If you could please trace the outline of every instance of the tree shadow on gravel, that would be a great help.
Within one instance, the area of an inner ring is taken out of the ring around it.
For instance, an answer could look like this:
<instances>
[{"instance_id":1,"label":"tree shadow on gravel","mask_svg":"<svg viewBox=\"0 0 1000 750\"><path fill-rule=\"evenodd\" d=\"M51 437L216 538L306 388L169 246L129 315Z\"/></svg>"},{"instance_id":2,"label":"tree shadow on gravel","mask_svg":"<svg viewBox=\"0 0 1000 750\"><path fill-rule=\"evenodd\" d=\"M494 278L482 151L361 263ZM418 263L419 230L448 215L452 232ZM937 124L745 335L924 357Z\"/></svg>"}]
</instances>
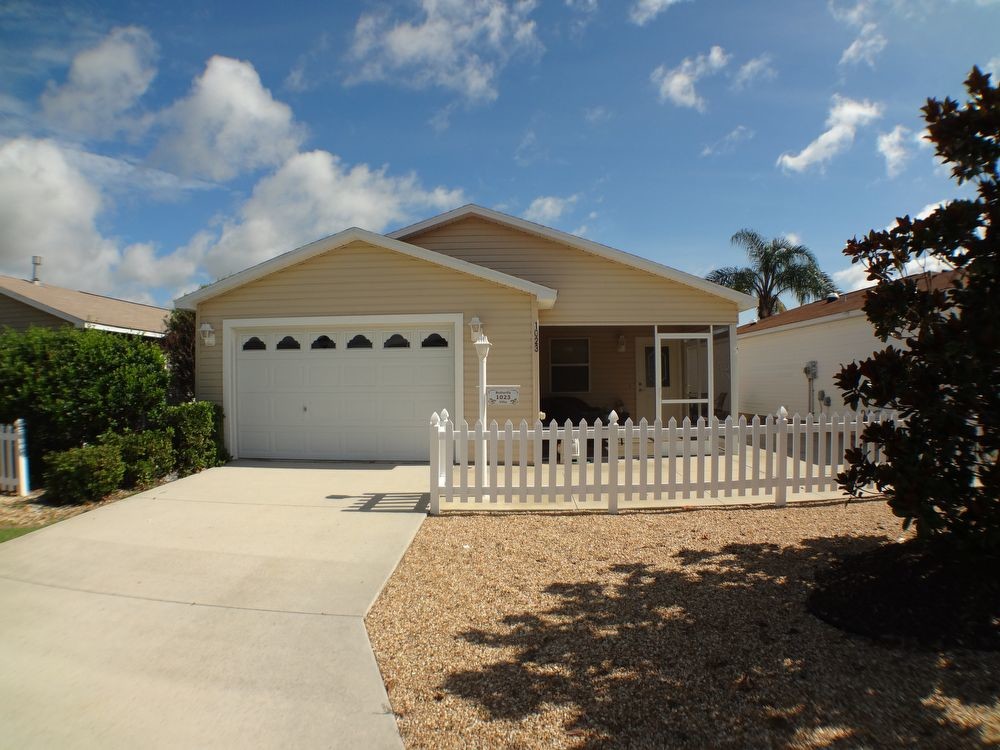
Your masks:
<instances>
[{"instance_id":1,"label":"tree shadow on gravel","mask_svg":"<svg viewBox=\"0 0 1000 750\"><path fill-rule=\"evenodd\" d=\"M517 721L552 706L569 711L564 729L579 747L925 747L972 748L986 744L980 730L950 721L940 707L925 702L933 694L964 704L994 704L1000 688L1000 657L973 651L936 653L886 648L834 629L806 613L805 604L816 570L846 555L873 548L885 540L875 536L810 539L793 548L762 544L733 544L712 552L685 550L678 553L676 570L635 564L610 567L603 580L551 584L546 591L558 601L550 609L507 616L492 629L464 632L461 637L483 648L515 649L515 658L447 676L443 689L480 706L490 718Z\"/></svg>"}]
</instances>

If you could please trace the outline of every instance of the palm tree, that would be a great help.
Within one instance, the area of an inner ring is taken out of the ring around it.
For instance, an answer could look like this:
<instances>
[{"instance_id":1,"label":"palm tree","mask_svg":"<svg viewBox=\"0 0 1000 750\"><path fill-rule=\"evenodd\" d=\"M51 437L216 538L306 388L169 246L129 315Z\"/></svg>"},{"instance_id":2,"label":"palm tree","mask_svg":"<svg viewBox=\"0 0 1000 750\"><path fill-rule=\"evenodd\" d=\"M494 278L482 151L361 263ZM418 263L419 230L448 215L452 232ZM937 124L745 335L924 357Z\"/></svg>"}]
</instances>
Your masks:
<instances>
[{"instance_id":1,"label":"palm tree","mask_svg":"<svg viewBox=\"0 0 1000 750\"><path fill-rule=\"evenodd\" d=\"M786 310L779 296L786 292L793 295L800 304L837 292L837 288L830 276L819 268L818 261L812 252L804 246L795 244L783 237L767 240L755 231L743 228L732 236L731 243L745 249L750 262L749 267L726 267L714 270L706 276L706 280L758 297L758 318L762 319Z\"/></svg>"}]
</instances>

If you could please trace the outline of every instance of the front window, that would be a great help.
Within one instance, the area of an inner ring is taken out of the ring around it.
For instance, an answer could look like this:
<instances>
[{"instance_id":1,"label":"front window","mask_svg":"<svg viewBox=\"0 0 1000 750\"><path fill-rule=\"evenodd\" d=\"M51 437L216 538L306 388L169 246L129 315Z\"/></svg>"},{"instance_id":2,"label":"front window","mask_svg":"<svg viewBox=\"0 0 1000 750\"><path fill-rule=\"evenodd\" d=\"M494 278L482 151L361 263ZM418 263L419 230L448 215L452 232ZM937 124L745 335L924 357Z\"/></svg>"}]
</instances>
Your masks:
<instances>
[{"instance_id":1,"label":"front window","mask_svg":"<svg viewBox=\"0 0 1000 750\"><path fill-rule=\"evenodd\" d=\"M575 338L571 339L553 339L550 344L550 389L552 393L584 393L590 390L589 376L590 372L589 355L589 340L585 338Z\"/></svg>"}]
</instances>

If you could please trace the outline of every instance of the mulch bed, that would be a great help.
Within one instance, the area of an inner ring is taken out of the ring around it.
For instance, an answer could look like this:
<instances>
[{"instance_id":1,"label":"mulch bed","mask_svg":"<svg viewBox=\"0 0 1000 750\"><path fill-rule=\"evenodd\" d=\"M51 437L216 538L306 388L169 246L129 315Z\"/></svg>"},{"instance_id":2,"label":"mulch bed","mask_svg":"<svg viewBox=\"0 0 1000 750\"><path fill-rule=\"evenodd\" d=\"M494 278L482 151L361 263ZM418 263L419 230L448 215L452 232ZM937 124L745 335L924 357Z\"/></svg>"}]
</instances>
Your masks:
<instances>
[{"instance_id":1,"label":"mulch bed","mask_svg":"<svg viewBox=\"0 0 1000 750\"><path fill-rule=\"evenodd\" d=\"M405 744L410 748L919 748L977 748L1000 744L1000 653L965 649L933 651L886 645L834 628L806 610L818 573L853 553L902 546L900 524L882 501L775 508L720 509L628 514L474 515L428 518L365 622Z\"/></svg>"},{"instance_id":2,"label":"mulch bed","mask_svg":"<svg viewBox=\"0 0 1000 750\"><path fill-rule=\"evenodd\" d=\"M1000 559L993 557L966 558L947 545L922 543L912 540L904 544L893 544L848 557L829 568L817 572L817 588L809 597L807 608L817 616L842 629L888 642L934 649L954 647L1000 651Z\"/></svg>"}]
</instances>

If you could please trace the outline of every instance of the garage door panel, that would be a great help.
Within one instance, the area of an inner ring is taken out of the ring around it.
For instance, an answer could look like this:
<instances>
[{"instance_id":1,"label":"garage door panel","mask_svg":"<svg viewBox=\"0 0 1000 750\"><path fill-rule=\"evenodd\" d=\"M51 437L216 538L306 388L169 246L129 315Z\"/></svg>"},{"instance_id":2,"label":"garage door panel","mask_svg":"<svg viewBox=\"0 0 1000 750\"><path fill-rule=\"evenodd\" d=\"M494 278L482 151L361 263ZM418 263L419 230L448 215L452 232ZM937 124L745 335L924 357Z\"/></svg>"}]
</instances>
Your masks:
<instances>
[{"instance_id":1,"label":"garage door panel","mask_svg":"<svg viewBox=\"0 0 1000 750\"><path fill-rule=\"evenodd\" d=\"M413 427L408 428L402 427L391 433L385 434L382 438L381 450L387 454L396 455L402 459L411 460L426 460L428 453L428 436L427 431Z\"/></svg>"},{"instance_id":2,"label":"garage door panel","mask_svg":"<svg viewBox=\"0 0 1000 750\"><path fill-rule=\"evenodd\" d=\"M413 424L416 416L412 398L396 395L385 395L375 400L378 408L377 415L380 421L398 424Z\"/></svg>"},{"instance_id":3,"label":"garage door panel","mask_svg":"<svg viewBox=\"0 0 1000 750\"><path fill-rule=\"evenodd\" d=\"M375 364L372 360L372 354L368 352L350 354L352 361L345 362L343 369L343 384L348 387L369 387L375 382Z\"/></svg>"},{"instance_id":4,"label":"garage door panel","mask_svg":"<svg viewBox=\"0 0 1000 750\"><path fill-rule=\"evenodd\" d=\"M249 428L267 426L273 423L270 399L260 399L257 394L240 394L238 401L238 406L241 426Z\"/></svg>"},{"instance_id":5,"label":"garage door panel","mask_svg":"<svg viewBox=\"0 0 1000 750\"><path fill-rule=\"evenodd\" d=\"M271 386L270 363L258 361L240 361L238 365L238 387L240 392L255 391L267 391Z\"/></svg>"},{"instance_id":6,"label":"garage door panel","mask_svg":"<svg viewBox=\"0 0 1000 750\"><path fill-rule=\"evenodd\" d=\"M299 390L305 385L305 361L297 360L299 361L290 361L278 362L273 365L273 374L272 379L273 387L277 390Z\"/></svg>"},{"instance_id":7,"label":"garage door panel","mask_svg":"<svg viewBox=\"0 0 1000 750\"><path fill-rule=\"evenodd\" d=\"M239 451L246 456L267 456L273 452L270 438L271 434L270 430L258 430L247 427L241 427L239 438Z\"/></svg>"},{"instance_id":8,"label":"garage door panel","mask_svg":"<svg viewBox=\"0 0 1000 750\"><path fill-rule=\"evenodd\" d=\"M314 361L310 361L305 372L305 385L310 389L316 390L335 389L342 385L342 366L338 363L323 363Z\"/></svg>"},{"instance_id":9,"label":"garage door panel","mask_svg":"<svg viewBox=\"0 0 1000 750\"><path fill-rule=\"evenodd\" d=\"M371 349L346 349L346 345L360 330L327 326L322 329L268 330L251 329L242 333L238 343L256 336L267 343L267 350L238 350L235 358L237 391L237 444L243 457L363 460L427 460L427 426L430 413L447 408L454 413L454 347L420 347L424 337L420 329L401 328L361 331L374 344ZM336 342L337 348L311 350L311 343L322 334ZM303 348L277 350L276 344L291 335ZM396 333L411 343L411 347L383 347Z\"/></svg>"},{"instance_id":10,"label":"garage door panel","mask_svg":"<svg viewBox=\"0 0 1000 750\"><path fill-rule=\"evenodd\" d=\"M287 458L293 458L305 454L307 446L307 434L302 430L273 430L273 452L280 457Z\"/></svg>"},{"instance_id":11,"label":"garage door panel","mask_svg":"<svg viewBox=\"0 0 1000 750\"><path fill-rule=\"evenodd\" d=\"M340 400L335 394L327 394L323 395L309 394L307 402L307 423L313 427L326 427L335 426L342 418L342 412Z\"/></svg>"},{"instance_id":12,"label":"garage door panel","mask_svg":"<svg viewBox=\"0 0 1000 750\"><path fill-rule=\"evenodd\" d=\"M271 422L277 427L304 425L307 412L307 405L302 393L277 393L271 395L269 399L272 405Z\"/></svg>"}]
</instances>

